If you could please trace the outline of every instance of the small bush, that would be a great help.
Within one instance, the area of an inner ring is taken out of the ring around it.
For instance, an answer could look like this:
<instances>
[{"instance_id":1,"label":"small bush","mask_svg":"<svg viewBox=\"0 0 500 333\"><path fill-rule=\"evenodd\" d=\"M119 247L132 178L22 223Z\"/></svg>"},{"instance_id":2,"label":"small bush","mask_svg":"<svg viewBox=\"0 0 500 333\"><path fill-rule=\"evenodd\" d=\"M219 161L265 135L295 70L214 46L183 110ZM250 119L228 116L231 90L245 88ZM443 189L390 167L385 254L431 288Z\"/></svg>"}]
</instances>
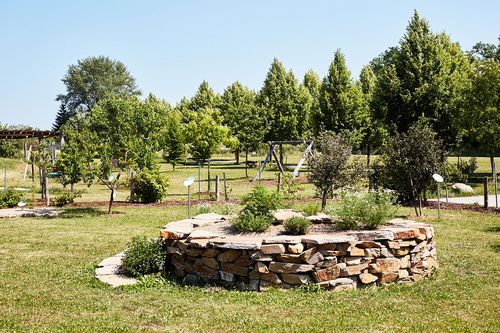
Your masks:
<instances>
[{"instance_id":1,"label":"small bush","mask_svg":"<svg viewBox=\"0 0 500 333\"><path fill-rule=\"evenodd\" d=\"M284 221L284 227L287 233L294 235L302 235L306 234L309 230L312 224L311 221L303 217L301 217L295 216L297 217L292 217Z\"/></svg>"},{"instance_id":2,"label":"small bush","mask_svg":"<svg viewBox=\"0 0 500 333\"><path fill-rule=\"evenodd\" d=\"M252 192L242 197L242 203L244 207L242 212L255 216L264 215L271 215L271 212L277 209L282 207L283 203L282 197L278 192L270 191L263 186L259 185L253 186Z\"/></svg>"},{"instance_id":3,"label":"small bush","mask_svg":"<svg viewBox=\"0 0 500 333\"><path fill-rule=\"evenodd\" d=\"M307 204L306 204L302 210L306 216L312 216L318 214L321 208L319 204L309 203Z\"/></svg>"},{"instance_id":4,"label":"small bush","mask_svg":"<svg viewBox=\"0 0 500 333\"><path fill-rule=\"evenodd\" d=\"M235 228L241 232L263 232L267 230L273 223L274 219L271 215L254 215L250 213L240 214L232 224Z\"/></svg>"},{"instance_id":5,"label":"small bush","mask_svg":"<svg viewBox=\"0 0 500 333\"><path fill-rule=\"evenodd\" d=\"M55 205L61 207L70 204L74 203L74 201L77 197L81 197L81 194L78 192L65 192L55 197L54 200Z\"/></svg>"},{"instance_id":6,"label":"small bush","mask_svg":"<svg viewBox=\"0 0 500 333\"><path fill-rule=\"evenodd\" d=\"M126 251L122 266L125 273L130 276L135 277L161 272L164 267L167 254L161 239L148 239L143 236L138 236L133 238L129 247Z\"/></svg>"},{"instance_id":7,"label":"small bush","mask_svg":"<svg viewBox=\"0 0 500 333\"><path fill-rule=\"evenodd\" d=\"M22 195L21 193L16 191L16 190L9 188L6 191L0 190L0 208L9 208L14 207L21 201Z\"/></svg>"},{"instance_id":8,"label":"small bush","mask_svg":"<svg viewBox=\"0 0 500 333\"><path fill-rule=\"evenodd\" d=\"M448 175L448 180L452 182L456 182L467 183L469 176L475 172L478 168L477 163L477 159L474 157L467 161L461 160L457 163L448 163L446 166L446 171Z\"/></svg>"},{"instance_id":9,"label":"small bush","mask_svg":"<svg viewBox=\"0 0 500 333\"><path fill-rule=\"evenodd\" d=\"M264 232L273 223L274 219L272 212L273 211L281 207L283 202L282 197L279 193L270 191L260 185L253 186L252 192L246 195L242 199L242 203L245 205L243 209L240 213L237 219L233 222L233 226L242 232Z\"/></svg>"},{"instance_id":10,"label":"small bush","mask_svg":"<svg viewBox=\"0 0 500 333\"><path fill-rule=\"evenodd\" d=\"M282 192L284 198L287 199L298 199L300 196L300 191L301 193L304 189L304 185L300 183L293 177L293 173L287 172L286 171L283 175L281 187L281 194Z\"/></svg>"},{"instance_id":11,"label":"small bush","mask_svg":"<svg viewBox=\"0 0 500 333\"><path fill-rule=\"evenodd\" d=\"M333 210L338 219L335 224L340 228L344 230L374 229L383 224L394 215L396 208L394 205L395 201L395 196L391 193L387 192L355 193L344 192L338 204Z\"/></svg>"},{"instance_id":12,"label":"small bush","mask_svg":"<svg viewBox=\"0 0 500 333\"><path fill-rule=\"evenodd\" d=\"M134 176L130 181L130 186L131 194L129 198L131 202L152 203L161 201L166 194L169 184L168 179L163 175L158 172L147 171L143 171Z\"/></svg>"}]
</instances>

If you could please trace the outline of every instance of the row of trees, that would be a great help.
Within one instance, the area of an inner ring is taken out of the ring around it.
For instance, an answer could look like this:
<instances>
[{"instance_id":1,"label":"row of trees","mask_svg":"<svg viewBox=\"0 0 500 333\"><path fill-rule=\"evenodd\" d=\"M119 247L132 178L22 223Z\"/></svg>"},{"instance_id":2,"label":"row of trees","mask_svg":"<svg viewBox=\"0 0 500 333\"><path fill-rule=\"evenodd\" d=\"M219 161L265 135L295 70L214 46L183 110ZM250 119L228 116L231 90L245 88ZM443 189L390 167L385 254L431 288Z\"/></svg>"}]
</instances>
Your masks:
<instances>
[{"instance_id":1,"label":"row of trees","mask_svg":"<svg viewBox=\"0 0 500 333\"><path fill-rule=\"evenodd\" d=\"M405 131L420 118L425 118L443 141L446 149L471 148L493 156L500 150L499 128L500 46L479 43L469 52L465 52L444 33L433 34L428 22L415 12L399 44L374 59L362 69L358 80L354 80L347 67L344 55L337 49L326 76L322 79L312 70L308 71L301 82L277 58L273 61L260 91L256 92L237 82L227 87L220 96L204 80L192 98L184 98L174 107L162 102L171 115L168 124L167 138L163 146L166 158L174 165L182 158L185 143L194 159L207 160L218 145L223 143L234 151L238 161L240 152L254 151L263 141L308 138L325 130L333 131L349 138L356 148L366 150L369 156L372 150L381 146L391 134ZM140 95L134 79L121 63L104 57L85 59L70 67L63 81L68 93L57 96L62 105L55 124L56 129L77 112L88 112L97 103L111 93L124 99Z\"/></svg>"}]
</instances>

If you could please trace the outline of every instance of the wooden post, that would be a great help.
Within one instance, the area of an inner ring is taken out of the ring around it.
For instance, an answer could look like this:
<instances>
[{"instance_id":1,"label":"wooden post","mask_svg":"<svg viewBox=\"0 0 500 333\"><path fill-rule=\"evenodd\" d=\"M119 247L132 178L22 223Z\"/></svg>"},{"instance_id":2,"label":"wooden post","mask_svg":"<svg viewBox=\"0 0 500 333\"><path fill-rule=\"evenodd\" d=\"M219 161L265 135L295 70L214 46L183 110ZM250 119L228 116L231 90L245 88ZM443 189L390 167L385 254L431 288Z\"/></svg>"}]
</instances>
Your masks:
<instances>
[{"instance_id":1,"label":"wooden post","mask_svg":"<svg viewBox=\"0 0 500 333\"><path fill-rule=\"evenodd\" d=\"M198 162L198 200L201 200L201 163L199 159Z\"/></svg>"},{"instance_id":2,"label":"wooden post","mask_svg":"<svg viewBox=\"0 0 500 333\"><path fill-rule=\"evenodd\" d=\"M7 189L7 184L6 169L7 169L5 165L4 170L4 191L8 190Z\"/></svg>"},{"instance_id":3,"label":"wooden post","mask_svg":"<svg viewBox=\"0 0 500 333\"><path fill-rule=\"evenodd\" d=\"M44 188L45 192L46 204L48 206L50 206L50 199L48 179L48 175L45 171L44 174Z\"/></svg>"},{"instance_id":4,"label":"wooden post","mask_svg":"<svg viewBox=\"0 0 500 333\"><path fill-rule=\"evenodd\" d=\"M484 177L483 183L484 191L484 207L487 208L488 208L488 177Z\"/></svg>"},{"instance_id":5,"label":"wooden post","mask_svg":"<svg viewBox=\"0 0 500 333\"><path fill-rule=\"evenodd\" d=\"M208 193L210 197L211 186L211 183L210 168L211 165L210 158L208 160Z\"/></svg>"},{"instance_id":6,"label":"wooden post","mask_svg":"<svg viewBox=\"0 0 500 333\"><path fill-rule=\"evenodd\" d=\"M220 201L219 184L219 177L220 176L216 175L215 182L216 201L218 202Z\"/></svg>"},{"instance_id":7,"label":"wooden post","mask_svg":"<svg viewBox=\"0 0 500 333\"><path fill-rule=\"evenodd\" d=\"M229 201L228 200L227 187L226 179L226 175L224 171L223 175L224 185L224 190L225 202Z\"/></svg>"},{"instance_id":8,"label":"wooden post","mask_svg":"<svg viewBox=\"0 0 500 333\"><path fill-rule=\"evenodd\" d=\"M493 160L493 178L494 184L495 202L495 207L498 208L499 208L498 195L498 183L496 167L496 162L497 161Z\"/></svg>"},{"instance_id":9,"label":"wooden post","mask_svg":"<svg viewBox=\"0 0 500 333\"><path fill-rule=\"evenodd\" d=\"M282 175L281 173L278 173L277 189L278 194L279 193L281 189Z\"/></svg>"}]
</instances>

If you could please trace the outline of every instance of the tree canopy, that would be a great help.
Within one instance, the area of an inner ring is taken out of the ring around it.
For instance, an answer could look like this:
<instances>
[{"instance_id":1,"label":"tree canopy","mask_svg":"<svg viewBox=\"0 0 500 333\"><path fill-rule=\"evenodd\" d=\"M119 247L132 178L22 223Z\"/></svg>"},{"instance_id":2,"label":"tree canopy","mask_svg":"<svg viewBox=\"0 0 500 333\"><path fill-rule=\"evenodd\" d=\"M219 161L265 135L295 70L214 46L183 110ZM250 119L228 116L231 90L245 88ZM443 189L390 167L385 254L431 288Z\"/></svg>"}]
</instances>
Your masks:
<instances>
[{"instance_id":1,"label":"tree canopy","mask_svg":"<svg viewBox=\"0 0 500 333\"><path fill-rule=\"evenodd\" d=\"M70 117L78 111L88 112L95 104L110 94L121 97L136 96L141 95L136 85L135 79L128 71L125 65L119 61L103 56L98 56L78 60L76 64L70 65L66 74L62 80L66 88L66 93L58 95L56 99L61 105L56 121L54 125L54 129L58 129Z\"/></svg>"}]
</instances>

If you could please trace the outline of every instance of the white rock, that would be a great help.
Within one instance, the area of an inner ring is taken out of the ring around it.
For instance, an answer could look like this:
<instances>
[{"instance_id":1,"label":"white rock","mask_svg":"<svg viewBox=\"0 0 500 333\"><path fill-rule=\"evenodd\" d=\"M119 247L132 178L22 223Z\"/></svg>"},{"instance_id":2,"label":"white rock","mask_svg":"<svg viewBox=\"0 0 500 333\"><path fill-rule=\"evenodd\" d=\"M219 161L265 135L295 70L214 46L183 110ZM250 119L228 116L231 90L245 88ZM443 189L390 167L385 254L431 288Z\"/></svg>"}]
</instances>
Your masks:
<instances>
[{"instance_id":1,"label":"white rock","mask_svg":"<svg viewBox=\"0 0 500 333\"><path fill-rule=\"evenodd\" d=\"M451 187L454 192L463 193L474 193L474 191L472 187L468 185L461 183L454 183Z\"/></svg>"}]
</instances>

